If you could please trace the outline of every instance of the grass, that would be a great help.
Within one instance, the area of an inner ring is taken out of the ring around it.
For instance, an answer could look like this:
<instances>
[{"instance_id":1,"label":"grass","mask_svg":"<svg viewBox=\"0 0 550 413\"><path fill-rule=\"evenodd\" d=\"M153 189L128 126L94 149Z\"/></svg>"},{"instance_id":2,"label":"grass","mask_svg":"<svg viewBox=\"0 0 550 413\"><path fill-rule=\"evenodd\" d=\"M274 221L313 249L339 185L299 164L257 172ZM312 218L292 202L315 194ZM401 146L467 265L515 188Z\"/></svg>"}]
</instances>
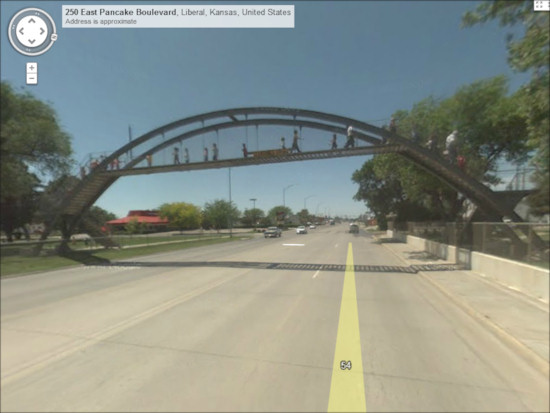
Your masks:
<instances>
[{"instance_id":1,"label":"grass","mask_svg":"<svg viewBox=\"0 0 550 413\"><path fill-rule=\"evenodd\" d=\"M85 264L89 265L107 263L113 260L117 260L158 253L185 249L228 242L251 238L247 236L235 236L232 238L227 237L221 238L213 238L190 241L183 240L177 243L144 246L128 249L105 249L92 251L72 250L63 256L56 255L50 256L12 256L2 257L0 261L0 273L2 277L6 276L53 270L63 268Z\"/></svg>"}]
</instances>

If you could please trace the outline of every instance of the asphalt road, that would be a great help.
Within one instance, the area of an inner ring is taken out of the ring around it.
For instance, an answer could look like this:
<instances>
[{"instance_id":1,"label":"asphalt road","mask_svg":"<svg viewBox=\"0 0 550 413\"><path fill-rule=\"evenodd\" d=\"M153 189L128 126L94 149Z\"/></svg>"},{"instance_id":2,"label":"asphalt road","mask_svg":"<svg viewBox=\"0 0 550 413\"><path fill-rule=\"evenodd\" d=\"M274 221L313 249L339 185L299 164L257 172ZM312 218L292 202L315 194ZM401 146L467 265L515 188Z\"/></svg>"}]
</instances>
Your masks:
<instances>
[{"instance_id":1,"label":"asphalt road","mask_svg":"<svg viewBox=\"0 0 550 413\"><path fill-rule=\"evenodd\" d=\"M411 272L393 255L362 231L357 235L346 233L346 224L319 227L302 236L286 231L281 238L249 240L160 254L107 267L81 267L1 280L1 411L319 411L336 410L403 411L548 411L549 395L547 379L419 276Z\"/></svg>"}]
</instances>

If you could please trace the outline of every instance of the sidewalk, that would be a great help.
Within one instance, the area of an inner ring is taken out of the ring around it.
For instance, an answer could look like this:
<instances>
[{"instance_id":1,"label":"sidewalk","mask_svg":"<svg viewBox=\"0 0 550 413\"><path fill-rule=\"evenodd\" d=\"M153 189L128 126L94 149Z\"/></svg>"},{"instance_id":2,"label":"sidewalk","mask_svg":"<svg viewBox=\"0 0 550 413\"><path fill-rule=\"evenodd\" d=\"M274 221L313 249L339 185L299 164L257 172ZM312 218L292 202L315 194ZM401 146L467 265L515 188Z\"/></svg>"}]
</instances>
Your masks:
<instances>
[{"instance_id":1,"label":"sidewalk","mask_svg":"<svg viewBox=\"0 0 550 413\"><path fill-rule=\"evenodd\" d=\"M483 275L472 271L463 270L459 271L422 271L418 273L469 314L483 323L499 337L519 352L535 367L547 376L549 375L550 331L549 327L550 321L549 308L548 304L530 297L520 292L512 290L491 280L486 279ZM454 261L446 261L419 250L405 243L384 243L382 238L382 245L393 253L408 265L431 264L452 264Z\"/></svg>"}]
</instances>

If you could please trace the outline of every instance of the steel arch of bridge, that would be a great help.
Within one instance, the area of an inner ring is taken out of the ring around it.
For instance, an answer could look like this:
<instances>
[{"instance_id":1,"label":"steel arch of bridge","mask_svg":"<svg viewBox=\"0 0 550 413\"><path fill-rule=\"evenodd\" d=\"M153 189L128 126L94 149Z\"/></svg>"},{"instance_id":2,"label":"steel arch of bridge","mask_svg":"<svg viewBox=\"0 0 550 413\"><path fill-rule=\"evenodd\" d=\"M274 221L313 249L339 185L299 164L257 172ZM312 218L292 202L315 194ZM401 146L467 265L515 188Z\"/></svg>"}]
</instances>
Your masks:
<instances>
[{"instance_id":1,"label":"steel arch of bridge","mask_svg":"<svg viewBox=\"0 0 550 413\"><path fill-rule=\"evenodd\" d=\"M328 113L301 109L270 107L248 107L215 111L184 118L162 126L144 134L118 149L106 158L68 194L62 202L56 219L61 216L63 220L64 233L70 234L81 216L121 175L134 174L136 165L145 159L146 154L153 154L182 141L211 132L238 127L266 125L279 125L303 127L327 131L344 135L348 126L352 126L355 132L356 139L365 142L368 146L345 152L339 152L337 156L351 156L359 154L391 152L399 153L436 176L467 197L493 220L500 220L506 216L516 221L522 221L513 211L514 205L508 205L491 189L468 175L436 154L404 138L379 127L351 118ZM107 166L114 160L129 152L135 151L143 144L180 128L187 127L197 123L199 125L145 150L134 158L119 171L108 171ZM249 158L213 162L203 165L203 169L254 164ZM171 170L201 169L194 163L174 166ZM275 160L271 162L283 162L304 159L297 156ZM166 169L150 168L146 173L168 172Z\"/></svg>"}]
</instances>

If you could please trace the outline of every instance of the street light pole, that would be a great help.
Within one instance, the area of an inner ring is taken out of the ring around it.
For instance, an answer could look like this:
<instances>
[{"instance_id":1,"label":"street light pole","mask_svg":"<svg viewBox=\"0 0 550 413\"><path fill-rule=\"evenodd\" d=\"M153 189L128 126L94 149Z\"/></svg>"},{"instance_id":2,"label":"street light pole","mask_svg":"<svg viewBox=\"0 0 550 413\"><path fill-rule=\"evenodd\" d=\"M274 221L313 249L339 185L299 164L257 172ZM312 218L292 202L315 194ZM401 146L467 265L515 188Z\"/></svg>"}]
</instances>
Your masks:
<instances>
[{"instance_id":1,"label":"street light pole","mask_svg":"<svg viewBox=\"0 0 550 413\"><path fill-rule=\"evenodd\" d=\"M306 203L307 199L312 198L310 197L314 197L317 195L310 195L304 198L304 210L308 209L306 207Z\"/></svg>"},{"instance_id":2,"label":"street light pole","mask_svg":"<svg viewBox=\"0 0 550 413\"><path fill-rule=\"evenodd\" d=\"M232 203L231 184L231 169L229 166L228 170L229 184L229 203L230 209L229 214L230 212L229 220L230 238L232 238L232 227L231 208Z\"/></svg>"},{"instance_id":3,"label":"street light pole","mask_svg":"<svg viewBox=\"0 0 550 413\"><path fill-rule=\"evenodd\" d=\"M257 230L257 224L255 216L253 214L254 223L254 232L258 231ZM254 214L255 208L255 203L257 199L256 198L252 198L249 200L253 202L253 212Z\"/></svg>"},{"instance_id":4,"label":"street light pole","mask_svg":"<svg viewBox=\"0 0 550 413\"><path fill-rule=\"evenodd\" d=\"M286 206L285 197L285 193L287 189L293 186L295 186L295 184L291 184L291 185L286 186L288 187L283 188L283 206L287 207Z\"/></svg>"},{"instance_id":5,"label":"street light pole","mask_svg":"<svg viewBox=\"0 0 550 413\"><path fill-rule=\"evenodd\" d=\"M318 212L319 206L323 204L323 202L319 202L316 208L315 216L316 214L316 217Z\"/></svg>"}]
</instances>

